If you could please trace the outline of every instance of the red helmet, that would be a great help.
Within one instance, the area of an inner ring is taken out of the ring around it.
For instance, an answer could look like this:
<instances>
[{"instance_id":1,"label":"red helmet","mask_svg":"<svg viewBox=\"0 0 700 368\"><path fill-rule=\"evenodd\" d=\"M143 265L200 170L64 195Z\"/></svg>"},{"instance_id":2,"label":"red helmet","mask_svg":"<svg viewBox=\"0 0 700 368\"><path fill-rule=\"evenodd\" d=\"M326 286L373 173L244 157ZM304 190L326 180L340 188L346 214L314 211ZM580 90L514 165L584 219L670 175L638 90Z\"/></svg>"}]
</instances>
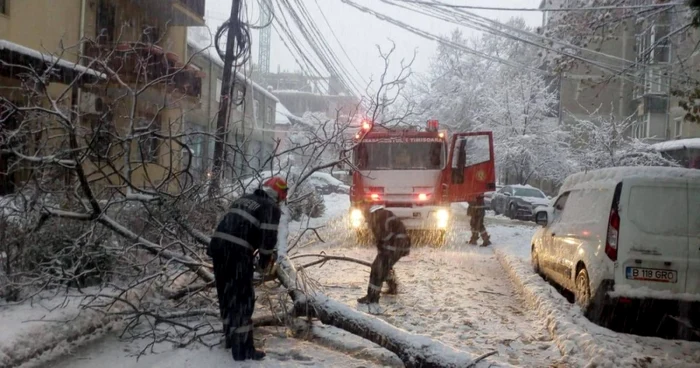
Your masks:
<instances>
[{"instance_id":1,"label":"red helmet","mask_svg":"<svg viewBox=\"0 0 700 368\"><path fill-rule=\"evenodd\" d=\"M263 186L271 189L276 195L278 201L282 201L286 200L288 188L287 183L283 178L279 177L273 177L263 182Z\"/></svg>"}]
</instances>

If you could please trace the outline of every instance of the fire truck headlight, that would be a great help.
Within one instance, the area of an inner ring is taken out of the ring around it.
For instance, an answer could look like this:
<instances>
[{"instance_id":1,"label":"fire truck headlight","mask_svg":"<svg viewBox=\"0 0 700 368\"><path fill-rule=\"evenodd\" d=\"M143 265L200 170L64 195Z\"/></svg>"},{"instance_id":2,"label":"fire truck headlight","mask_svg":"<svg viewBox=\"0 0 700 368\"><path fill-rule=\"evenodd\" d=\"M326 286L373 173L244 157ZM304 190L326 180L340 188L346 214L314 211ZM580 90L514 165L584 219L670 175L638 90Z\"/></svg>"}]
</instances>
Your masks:
<instances>
[{"instance_id":1,"label":"fire truck headlight","mask_svg":"<svg viewBox=\"0 0 700 368\"><path fill-rule=\"evenodd\" d=\"M449 217L450 215L447 209L440 209L436 211L436 213L437 227L443 229L441 228L446 228L448 223Z\"/></svg>"},{"instance_id":2,"label":"fire truck headlight","mask_svg":"<svg viewBox=\"0 0 700 368\"><path fill-rule=\"evenodd\" d=\"M351 226L354 228L360 228L364 221L364 217L361 210L356 208L351 210L350 216Z\"/></svg>"}]
</instances>

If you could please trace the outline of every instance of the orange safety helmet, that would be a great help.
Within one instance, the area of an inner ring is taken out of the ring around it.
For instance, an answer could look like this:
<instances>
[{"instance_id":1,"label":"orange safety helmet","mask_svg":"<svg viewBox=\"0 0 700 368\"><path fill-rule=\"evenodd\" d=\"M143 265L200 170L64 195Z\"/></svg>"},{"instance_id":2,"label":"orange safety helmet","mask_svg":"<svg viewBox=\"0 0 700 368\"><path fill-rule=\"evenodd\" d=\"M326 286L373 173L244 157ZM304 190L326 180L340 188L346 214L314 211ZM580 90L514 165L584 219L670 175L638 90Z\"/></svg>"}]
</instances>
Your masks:
<instances>
[{"instance_id":1,"label":"orange safety helmet","mask_svg":"<svg viewBox=\"0 0 700 368\"><path fill-rule=\"evenodd\" d=\"M275 176L267 180L263 183L263 186L271 189L277 195L276 199L280 202L286 200L287 196L288 187L286 181L280 177Z\"/></svg>"}]
</instances>

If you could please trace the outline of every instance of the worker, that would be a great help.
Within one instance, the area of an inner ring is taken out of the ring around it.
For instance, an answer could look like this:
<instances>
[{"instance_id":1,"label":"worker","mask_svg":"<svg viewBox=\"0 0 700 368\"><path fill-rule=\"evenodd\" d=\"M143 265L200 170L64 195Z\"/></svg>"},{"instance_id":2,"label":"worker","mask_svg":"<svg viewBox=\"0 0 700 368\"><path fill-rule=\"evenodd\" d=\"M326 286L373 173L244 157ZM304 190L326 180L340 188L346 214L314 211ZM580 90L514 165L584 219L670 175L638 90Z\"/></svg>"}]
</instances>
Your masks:
<instances>
[{"instance_id":1,"label":"worker","mask_svg":"<svg viewBox=\"0 0 700 368\"><path fill-rule=\"evenodd\" d=\"M489 236L484 225L485 209L484 197L483 194L476 197L476 200L468 202L469 206L467 212L470 217L471 239L469 240L469 244L476 245L480 235L483 241L481 246L487 246L491 244Z\"/></svg>"},{"instance_id":2,"label":"worker","mask_svg":"<svg viewBox=\"0 0 700 368\"><path fill-rule=\"evenodd\" d=\"M372 263L367 295L357 300L360 304L370 304L379 302L380 293L383 283L386 282L389 287L388 293L396 295L398 286L395 274L393 268L400 258L410 254L411 241L406 233L406 229L403 223L390 211L386 209L381 205L374 205L369 208L365 217L374 236L378 253L373 263Z\"/></svg>"},{"instance_id":3,"label":"worker","mask_svg":"<svg viewBox=\"0 0 700 368\"><path fill-rule=\"evenodd\" d=\"M272 266L272 258L277 240L277 230L281 214L279 203L287 199L287 183L281 177L273 177L264 182L260 189L239 198L232 203L231 207L219 223L208 247L208 255L212 257L218 298L221 316L223 321L226 347L231 349L234 360L262 360L266 354L254 348L252 318L255 301L253 279L255 264L254 251L259 250L258 267L263 270Z\"/></svg>"}]
</instances>

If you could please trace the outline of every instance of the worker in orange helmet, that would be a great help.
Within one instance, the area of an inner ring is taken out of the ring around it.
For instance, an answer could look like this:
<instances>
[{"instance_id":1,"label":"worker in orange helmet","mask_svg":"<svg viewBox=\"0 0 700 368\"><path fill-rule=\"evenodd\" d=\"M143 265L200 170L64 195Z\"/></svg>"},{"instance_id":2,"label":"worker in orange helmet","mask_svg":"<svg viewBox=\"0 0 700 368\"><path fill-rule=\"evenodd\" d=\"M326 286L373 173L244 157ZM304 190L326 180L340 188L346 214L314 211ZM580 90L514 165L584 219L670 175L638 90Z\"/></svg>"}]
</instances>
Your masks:
<instances>
[{"instance_id":1,"label":"worker in orange helmet","mask_svg":"<svg viewBox=\"0 0 700 368\"><path fill-rule=\"evenodd\" d=\"M287 199L287 182L279 177L272 177L264 182L262 186L251 194L244 195L233 202L230 208L219 223L208 247L208 255L212 258L221 317L223 321L226 347L232 350L233 359L237 361L252 359L261 361L267 354L254 348L252 317L255 301L253 282L255 267L255 249L259 254L258 265L261 270L271 267L274 262L272 258L277 240L277 230L281 215L279 204Z\"/></svg>"}]
</instances>

